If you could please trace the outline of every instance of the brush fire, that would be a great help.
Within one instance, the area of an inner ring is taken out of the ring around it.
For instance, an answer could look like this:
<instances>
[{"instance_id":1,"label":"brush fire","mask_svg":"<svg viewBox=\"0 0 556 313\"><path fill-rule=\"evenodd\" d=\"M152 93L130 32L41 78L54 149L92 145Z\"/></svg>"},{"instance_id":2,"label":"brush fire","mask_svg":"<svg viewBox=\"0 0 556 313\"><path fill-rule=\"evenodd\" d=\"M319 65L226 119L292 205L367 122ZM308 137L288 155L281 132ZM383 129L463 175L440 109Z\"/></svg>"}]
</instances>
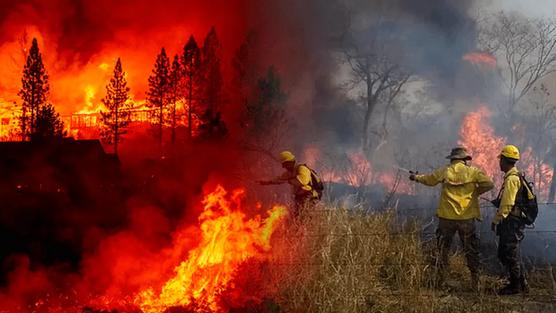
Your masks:
<instances>
[{"instance_id":1,"label":"brush fire","mask_svg":"<svg viewBox=\"0 0 556 313\"><path fill-rule=\"evenodd\" d=\"M271 267L272 245L272 238L277 229L283 224L287 215L287 209L282 206L275 206L263 216L259 215L248 218L244 207L245 189L239 189L228 191L219 185L212 191L205 195L202 201L203 210L194 229L187 225L174 231L172 244L149 256L152 268L148 266L138 268L132 263L140 261L143 256L135 256L135 260L127 258L125 254L125 246L120 248L119 257L116 252L112 261L121 260L122 264L113 264L122 271L129 271L123 267L134 269L134 285L139 286L135 293L126 294L119 289L117 298L109 291L103 295L77 294L76 288L68 294L59 295L65 303L49 295L35 299L27 308L7 299L2 299L3 309L12 312L26 311L33 312L80 312L84 307L99 310L139 310L146 313L168 312L171 308L181 308L186 312L227 312L232 308L241 308L250 303L259 303L272 294L262 286L244 286L241 277L247 275L251 276L248 284L254 284L259 280L252 275L263 275L263 272L253 269L255 263ZM152 276L148 274L153 271L159 272L164 266L169 268L163 270L166 274L149 281ZM190 239L185 237L199 232L198 242L192 244ZM84 299L78 306L68 304L77 299ZM241 292L242 288L253 290L259 289L248 294Z\"/></svg>"},{"instance_id":2,"label":"brush fire","mask_svg":"<svg viewBox=\"0 0 556 313\"><path fill-rule=\"evenodd\" d=\"M472 1L400 0L385 7L381 1L303 0L270 1L240 0L192 1L24 0L0 3L0 217L0 313L66 313L407 312L457 312L479 307L478 313L506 309L499 296L533 293L554 295L544 289L548 275L536 279L537 266L556 263L556 257L545 251L556 242L542 234L554 232L553 202L556 197L556 108L554 95L556 60L556 22L497 2ZM462 248L452 253L455 233Z\"/></svg>"},{"instance_id":3,"label":"brush fire","mask_svg":"<svg viewBox=\"0 0 556 313\"><path fill-rule=\"evenodd\" d=\"M234 283L234 279L241 265L250 260L265 261L271 248L270 241L273 233L288 212L285 207L274 207L265 219L258 216L247 220L241 206L241 199L245 190L234 190L230 196L220 185L215 191L207 195L203 201L204 211L199 217L202 238L199 246L188 253L188 258L175 267L175 276L166 281L159 292L151 288L142 291L135 297L134 301L145 313L153 313L164 312L166 308L180 306L187 307L193 304L200 310L206 310L214 312L228 311L223 306L223 301L219 298L224 294L231 294L230 302L239 302L239 307L250 300L262 301L257 294L244 295Z\"/></svg>"}]
</instances>

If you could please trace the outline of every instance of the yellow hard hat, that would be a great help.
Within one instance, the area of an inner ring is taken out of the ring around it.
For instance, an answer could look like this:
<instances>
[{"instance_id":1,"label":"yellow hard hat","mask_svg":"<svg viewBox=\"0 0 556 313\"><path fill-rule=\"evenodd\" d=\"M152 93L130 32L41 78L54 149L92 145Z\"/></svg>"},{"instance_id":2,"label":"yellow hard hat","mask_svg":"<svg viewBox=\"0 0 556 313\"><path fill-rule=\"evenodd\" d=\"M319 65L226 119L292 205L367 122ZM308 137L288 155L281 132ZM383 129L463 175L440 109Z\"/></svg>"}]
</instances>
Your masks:
<instances>
[{"instance_id":1,"label":"yellow hard hat","mask_svg":"<svg viewBox=\"0 0 556 313\"><path fill-rule=\"evenodd\" d=\"M502 150L500 154L500 157L503 156L510 159L519 160L520 158L520 154L519 150L516 146L512 145L506 145Z\"/></svg>"},{"instance_id":2,"label":"yellow hard hat","mask_svg":"<svg viewBox=\"0 0 556 313\"><path fill-rule=\"evenodd\" d=\"M294 161L295 161L295 157L293 153L289 151L284 151L279 154L281 163L289 162Z\"/></svg>"}]
</instances>

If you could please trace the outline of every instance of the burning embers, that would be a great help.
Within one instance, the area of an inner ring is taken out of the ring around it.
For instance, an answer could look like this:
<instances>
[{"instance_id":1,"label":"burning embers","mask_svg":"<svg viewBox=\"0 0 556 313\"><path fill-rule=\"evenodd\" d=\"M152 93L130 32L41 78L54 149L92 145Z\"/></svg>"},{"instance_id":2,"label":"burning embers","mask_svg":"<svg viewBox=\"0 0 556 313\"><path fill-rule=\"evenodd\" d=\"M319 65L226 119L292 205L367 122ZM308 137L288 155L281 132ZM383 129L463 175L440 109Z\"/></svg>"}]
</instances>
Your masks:
<instances>
[{"instance_id":1,"label":"burning embers","mask_svg":"<svg viewBox=\"0 0 556 313\"><path fill-rule=\"evenodd\" d=\"M135 298L134 302L146 313L155 313L162 312L169 307L180 306L188 307L194 305L196 309L204 311L219 312L226 311L221 301L221 295L234 289L233 281L240 266L248 260L264 260L268 255L270 248L270 239L279 222L285 217L287 211L284 207L276 206L268 212L268 218L262 219L259 215L252 219L247 219L242 207L242 199L245 191L240 189L229 193L222 187L218 186L215 191L207 195L203 201L204 211L199 217L202 239L198 246L189 252L188 258L175 267L175 275L167 280L161 288L148 288L140 292ZM251 295L245 295L244 300L253 300Z\"/></svg>"}]
</instances>

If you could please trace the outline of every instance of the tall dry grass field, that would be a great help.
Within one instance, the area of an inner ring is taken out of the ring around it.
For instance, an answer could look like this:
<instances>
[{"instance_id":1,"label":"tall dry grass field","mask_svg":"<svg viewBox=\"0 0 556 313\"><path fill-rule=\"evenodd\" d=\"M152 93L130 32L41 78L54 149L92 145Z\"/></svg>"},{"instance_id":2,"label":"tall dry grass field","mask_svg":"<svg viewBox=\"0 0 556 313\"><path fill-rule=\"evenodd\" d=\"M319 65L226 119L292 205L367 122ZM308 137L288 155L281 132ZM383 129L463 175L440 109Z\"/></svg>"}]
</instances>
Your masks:
<instances>
[{"instance_id":1,"label":"tall dry grass field","mask_svg":"<svg viewBox=\"0 0 556 313\"><path fill-rule=\"evenodd\" d=\"M273 311L280 312L328 312L332 313L379 312L516 312L548 312L544 306L540 309L521 296L501 298L492 293L502 282L495 276L481 275L481 292L470 290L469 275L463 256L457 253L452 256L450 268L445 284L437 287L436 278L434 239L429 242L422 241L420 228L417 223L408 223L401 225L395 221L395 212L372 213L331 207L305 214L302 221L289 221L275 239L274 258L269 269L269 274L277 292L274 300L277 304Z\"/></svg>"}]
</instances>

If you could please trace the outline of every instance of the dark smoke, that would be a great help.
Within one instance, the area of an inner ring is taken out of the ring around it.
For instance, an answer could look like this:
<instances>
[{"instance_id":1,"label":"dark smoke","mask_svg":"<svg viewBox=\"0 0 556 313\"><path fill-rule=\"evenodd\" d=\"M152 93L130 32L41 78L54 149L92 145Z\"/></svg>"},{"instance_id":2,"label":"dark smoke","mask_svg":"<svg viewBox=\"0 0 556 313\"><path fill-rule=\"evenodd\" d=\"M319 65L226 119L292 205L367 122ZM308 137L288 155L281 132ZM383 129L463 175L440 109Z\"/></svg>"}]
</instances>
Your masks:
<instances>
[{"instance_id":1,"label":"dark smoke","mask_svg":"<svg viewBox=\"0 0 556 313\"><path fill-rule=\"evenodd\" d=\"M60 0L47 1L33 0L1 1L0 24L4 30L0 36L0 42L8 39L21 31L21 26L36 25L59 50L58 52L69 67L74 62L86 62L105 45L123 34L137 38L138 50L141 46L141 41L145 41L145 45L149 46L149 37L160 32L171 31L177 26L186 27L197 36L203 36L212 24L226 33L238 35L238 37L227 36L223 38L225 46L231 46L237 38L241 38L247 21L243 8L246 1L241 0L200 2L196 1L180 1L176 0L166 1L162 5L156 1L138 1L126 0L122 1Z\"/></svg>"},{"instance_id":2,"label":"dark smoke","mask_svg":"<svg viewBox=\"0 0 556 313\"><path fill-rule=\"evenodd\" d=\"M371 45L374 40L388 41L400 64L407 67L420 79L428 81L422 89L430 99L440 102L448 109L454 106L458 99L468 99L478 94L484 94L483 86L474 85L476 72L469 73L468 65L462 62L463 55L476 49L476 24L470 13L473 1L443 1L439 0L421 1L402 0L392 1L350 1L329 0L325 1L283 1L259 6L260 25L266 42L261 58L271 64L276 64L287 86L291 116L299 130L291 142L285 143L283 147L293 147L300 151L309 143L317 143L326 150L341 152L347 147L356 147L359 143L358 133L362 126L362 105L365 100L348 95L344 85L348 79L345 73L350 71L343 54L347 43L362 47ZM452 135L443 138L453 144L457 137L457 128L447 126L446 131ZM421 133L426 142L439 135ZM442 125L455 125L453 120L438 122ZM448 119L458 120L462 116L449 114ZM380 120L381 111L380 104L376 116ZM459 107L458 112L466 110Z\"/></svg>"}]
</instances>

